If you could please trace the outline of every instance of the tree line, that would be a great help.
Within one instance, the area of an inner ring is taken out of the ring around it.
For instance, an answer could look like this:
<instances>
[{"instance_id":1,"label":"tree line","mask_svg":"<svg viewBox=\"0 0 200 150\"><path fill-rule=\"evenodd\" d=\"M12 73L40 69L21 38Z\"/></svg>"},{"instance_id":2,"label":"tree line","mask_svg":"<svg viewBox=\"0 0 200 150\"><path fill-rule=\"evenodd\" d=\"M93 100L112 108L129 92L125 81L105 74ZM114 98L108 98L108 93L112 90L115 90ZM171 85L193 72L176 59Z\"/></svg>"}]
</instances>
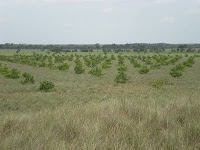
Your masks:
<instances>
[{"instance_id":1,"label":"tree line","mask_svg":"<svg viewBox=\"0 0 200 150\"><path fill-rule=\"evenodd\" d=\"M112 51L119 52L129 51L138 52L149 52L147 51L154 52L161 52L166 50L167 49L171 49L172 51L179 52L193 52L195 48L200 48L200 44L178 44L158 43L146 43L120 44L98 44L100 43L92 44L58 44L60 45L52 44L45 45L41 44L18 44L10 43L6 43L4 44L0 44L0 49L19 49L17 50L24 49L37 49L55 51L57 52L62 51L68 52L69 51L74 51L91 52L95 50L103 50L104 52L108 52Z\"/></svg>"}]
</instances>

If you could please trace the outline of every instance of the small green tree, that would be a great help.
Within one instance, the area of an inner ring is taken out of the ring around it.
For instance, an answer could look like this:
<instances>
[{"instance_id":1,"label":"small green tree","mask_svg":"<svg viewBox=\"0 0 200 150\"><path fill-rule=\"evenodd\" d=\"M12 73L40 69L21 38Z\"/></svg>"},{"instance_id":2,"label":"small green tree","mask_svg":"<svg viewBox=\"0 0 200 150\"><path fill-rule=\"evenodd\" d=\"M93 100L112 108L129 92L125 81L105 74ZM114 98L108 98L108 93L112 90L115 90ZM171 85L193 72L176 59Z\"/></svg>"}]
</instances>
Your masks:
<instances>
[{"instance_id":1,"label":"small green tree","mask_svg":"<svg viewBox=\"0 0 200 150\"><path fill-rule=\"evenodd\" d=\"M163 87L161 86L168 85L169 84L169 80L167 78L164 78L156 80L155 81L150 83L153 87L158 88Z\"/></svg>"},{"instance_id":2,"label":"small green tree","mask_svg":"<svg viewBox=\"0 0 200 150\"><path fill-rule=\"evenodd\" d=\"M124 72L128 70L128 67L124 65L121 65L117 68L119 72Z\"/></svg>"},{"instance_id":3,"label":"small green tree","mask_svg":"<svg viewBox=\"0 0 200 150\"><path fill-rule=\"evenodd\" d=\"M34 77L30 74L26 72L21 75L25 78L23 81L21 81L22 84L26 84L29 83L34 84L35 82Z\"/></svg>"},{"instance_id":4,"label":"small green tree","mask_svg":"<svg viewBox=\"0 0 200 150\"><path fill-rule=\"evenodd\" d=\"M81 74L85 72L85 68L84 70L83 65L81 62L79 58L77 58L75 62L76 64L74 70L76 74Z\"/></svg>"},{"instance_id":5,"label":"small green tree","mask_svg":"<svg viewBox=\"0 0 200 150\"><path fill-rule=\"evenodd\" d=\"M7 66L6 65L2 66L1 64L0 69L0 73L3 75L5 75L9 73L9 70Z\"/></svg>"},{"instance_id":6,"label":"small green tree","mask_svg":"<svg viewBox=\"0 0 200 150\"><path fill-rule=\"evenodd\" d=\"M54 88L55 86L53 82L49 81L44 81L40 83L40 85L39 89L46 92Z\"/></svg>"},{"instance_id":7,"label":"small green tree","mask_svg":"<svg viewBox=\"0 0 200 150\"><path fill-rule=\"evenodd\" d=\"M184 65L180 64L177 64L175 67L176 70L179 71L184 71Z\"/></svg>"},{"instance_id":8,"label":"small green tree","mask_svg":"<svg viewBox=\"0 0 200 150\"><path fill-rule=\"evenodd\" d=\"M18 70L14 68L10 70L6 73L8 74L5 74L6 77L14 79L20 78L20 71L18 71Z\"/></svg>"},{"instance_id":9,"label":"small green tree","mask_svg":"<svg viewBox=\"0 0 200 150\"><path fill-rule=\"evenodd\" d=\"M147 66L143 66L138 72L141 74L146 74L150 71Z\"/></svg>"},{"instance_id":10,"label":"small green tree","mask_svg":"<svg viewBox=\"0 0 200 150\"><path fill-rule=\"evenodd\" d=\"M118 55L118 63L119 65L123 65L124 63L124 59L126 58L122 57L124 56Z\"/></svg>"},{"instance_id":11,"label":"small green tree","mask_svg":"<svg viewBox=\"0 0 200 150\"><path fill-rule=\"evenodd\" d=\"M68 70L69 69L69 65L65 63L63 64L61 64L56 67L60 70Z\"/></svg>"},{"instance_id":12,"label":"small green tree","mask_svg":"<svg viewBox=\"0 0 200 150\"><path fill-rule=\"evenodd\" d=\"M112 54L111 56L111 60L116 60L115 56Z\"/></svg>"},{"instance_id":13,"label":"small green tree","mask_svg":"<svg viewBox=\"0 0 200 150\"><path fill-rule=\"evenodd\" d=\"M89 71L89 74L91 74L95 76L103 76L102 69L103 68L97 67L94 68Z\"/></svg>"},{"instance_id":14,"label":"small green tree","mask_svg":"<svg viewBox=\"0 0 200 150\"><path fill-rule=\"evenodd\" d=\"M129 80L128 79L127 75L123 72L118 72L118 74L115 79L115 82L118 83L125 83Z\"/></svg>"},{"instance_id":15,"label":"small green tree","mask_svg":"<svg viewBox=\"0 0 200 150\"><path fill-rule=\"evenodd\" d=\"M112 62L112 60L110 59L106 59L102 64L102 68L105 69L111 68Z\"/></svg>"},{"instance_id":16,"label":"small green tree","mask_svg":"<svg viewBox=\"0 0 200 150\"><path fill-rule=\"evenodd\" d=\"M49 57L48 62L49 62L48 65L49 68L52 69L54 65L53 66L53 62L52 57ZM48 52L49 52L49 51L48 50Z\"/></svg>"},{"instance_id":17,"label":"small green tree","mask_svg":"<svg viewBox=\"0 0 200 150\"><path fill-rule=\"evenodd\" d=\"M173 68L172 70L171 68L170 74L172 77L176 77L177 78L181 76L182 76L183 73L175 68Z\"/></svg>"}]
</instances>

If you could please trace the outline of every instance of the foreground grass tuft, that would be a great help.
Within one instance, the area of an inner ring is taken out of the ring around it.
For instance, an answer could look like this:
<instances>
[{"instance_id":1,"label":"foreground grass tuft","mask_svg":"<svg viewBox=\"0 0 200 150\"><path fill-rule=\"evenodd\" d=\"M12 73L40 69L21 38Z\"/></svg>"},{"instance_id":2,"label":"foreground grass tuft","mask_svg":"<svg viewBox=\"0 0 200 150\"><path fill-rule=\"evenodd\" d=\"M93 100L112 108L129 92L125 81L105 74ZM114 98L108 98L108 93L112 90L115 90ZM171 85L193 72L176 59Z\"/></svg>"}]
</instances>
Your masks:
<instances>
[{"instance_id":1,"label":"foreground grass tuft","mask_svg":"<svg viewBox=\"0 0 200 150\"><path fill-rule=\"evenodd\" d=\"M195 103L187 103L185 99L184 104L171 103L161 109L161 106L156 105L156 109L152 109L152 106L138 104L131 100L126 100L120 101L116 99L110 99L109 101L98 103L91 103L84 106L78 106L71 108L71 106L59 107L53 111L47 110L42 111L35 114L27 114L22 116L18 114L10 114L6 117L1 117L0 128L0 133L1 137L0 144L0 149L73 149L117 149L121 150L126 149L185 149L200 148L199 142L200 136L200 123L199 119L200 115L199 111L200 105L195 105Z\"/></svg>"}]
</instances>

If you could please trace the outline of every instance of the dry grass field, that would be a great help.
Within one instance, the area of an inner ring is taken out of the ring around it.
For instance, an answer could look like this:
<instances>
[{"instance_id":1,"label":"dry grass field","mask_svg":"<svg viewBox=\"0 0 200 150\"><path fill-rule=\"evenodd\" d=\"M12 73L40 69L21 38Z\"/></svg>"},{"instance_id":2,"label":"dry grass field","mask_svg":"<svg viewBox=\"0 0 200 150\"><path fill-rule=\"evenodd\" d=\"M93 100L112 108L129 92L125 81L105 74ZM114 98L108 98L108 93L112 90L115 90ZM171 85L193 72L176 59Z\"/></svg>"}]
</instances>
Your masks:
<instances>
[{"instance_id":1,"label":"dry grass field","mask_svg":"<svg viewBox=\"0 0 200 150\"><path fill-rule=\"evenodd\" d=\"M20 84L21 79L10 79L0 74L0 149L5 150L70 150L133 150L141 149L156 150L196 150L200 149L200 57L195 57L195 64L191 67L186 67L181 77L175 78L170 76L169 72L175 66L171 64L163 66L159 69L152 69L146 74L138 74L139 69L134 67L126 57L124 64L129 68L126 72L129 80L125 83L121 84L114 81L118 72L117 69L118 64L117 55L119 54L114 54L117 59L112 61L112 67L108 69L103 69L103 76L98 77L87 73L91 68L87 67L81 59L86 71L82 74L75 74L74 69L75 64L74 61L66 61L70 66L69 70L63 71L46 67L31 66L26 64L14 63L6 61L0 61L2 65L6 64L8 68L15 68L22 73L27 72L33 75L35 79L35 84ZM46 80L51 81L55 84L55 88L47 92L38 90L41 82ZM163 78L168 79L169 84L156 88L149 84L154 81ZM14 56L15 50L11 51L1 50L0 55ZM32 55L33 51L20 51L21 55ZM47 55L46 51L34 51L36 53ZM187 58L182 54L178 54L184 57L178 62L184 62ZM154 55L146 53L148 54L140 54L147 56ZM80 56L86 54L76 53ZM121 54L129 56L133 54ZM162 54L167 56L169 54Z\"/></svg>"}]
</instances>

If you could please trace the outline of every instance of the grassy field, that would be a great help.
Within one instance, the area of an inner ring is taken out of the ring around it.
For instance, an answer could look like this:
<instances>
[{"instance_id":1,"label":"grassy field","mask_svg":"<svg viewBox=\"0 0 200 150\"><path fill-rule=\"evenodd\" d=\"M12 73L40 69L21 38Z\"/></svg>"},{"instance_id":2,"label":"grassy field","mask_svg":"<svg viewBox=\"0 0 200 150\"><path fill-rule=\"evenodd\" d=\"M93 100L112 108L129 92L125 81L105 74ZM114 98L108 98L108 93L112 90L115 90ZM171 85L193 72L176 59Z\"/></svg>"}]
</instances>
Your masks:
<instances>
[{"instance_id":1,"label":"grassy field","mask_svg":"<svg viewBox=\"0 0 200 150\"><path fill-rule=\"evenodd\" d=\"M184 150L196 150L200 149L200 57L195 57L195 64L191 67L186 68L181 77L177 78L170 77L169 71L175 66L171 64L163 66L159 69L152 69L146 74L139 74L138 69L133 66L127 58L124 63L129 68L126 73L128 77L128 82L123 84L117 83L114 80L118 72L117 69L118 65L117 54L113 53L117 59L112 61L112 67L108 69L103 69L103 76L97 77L87 73L91 68L84 66L86 71L82 74L75 74L74 69L75 64L74 61L67 61L70 66L69 70L63 71L46 67L31 66L26 64L17 63L13 63L6 61L0 61L2 65L6 64L10 68L15 68L22 73L27 72L31 74L35 77L35 83L24 85L20 83L21 79L10 79L0 74L0 149L5 150L9 149L18 150L62 150L66 149L73 150L120 150L145 149L152 150L171 149ZM39 91L39 83L46 80L51 81L55 84L55 88L47 92ZM163 78L168 79L168 84L158 88L152 87L151 82ZM47 51L31 50L24 50L19 53L25 55L32 55L34 52L40 54L47 55ZM0 55L4 55L11 56L17 53L15 50L0 50ZM178 63L187 60L184 54L178 54L184 56ZM78 52L77 55L87 55L90 53L82 53ZM137 55L139 54L125 53L121 55ZM153 53L149 54L141 54L141 55L150 56L154 55ZM101 52L95 52L96 55ZM169 55L167 53L162 55Z\"/></svg>"}]
</instances>

